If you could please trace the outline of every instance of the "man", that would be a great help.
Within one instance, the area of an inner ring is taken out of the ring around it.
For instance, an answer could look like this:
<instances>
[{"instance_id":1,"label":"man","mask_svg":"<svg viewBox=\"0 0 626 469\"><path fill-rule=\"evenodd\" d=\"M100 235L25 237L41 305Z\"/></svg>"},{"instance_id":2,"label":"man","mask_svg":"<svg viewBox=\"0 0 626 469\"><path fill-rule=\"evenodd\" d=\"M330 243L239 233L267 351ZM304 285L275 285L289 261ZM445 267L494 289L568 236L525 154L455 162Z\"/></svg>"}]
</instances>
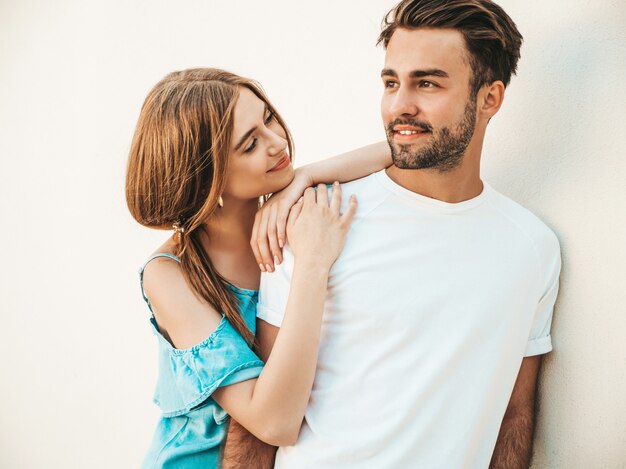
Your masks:
<instances>
[{"instance_id":1,"label":"man","mask_svg":"<svg viewBox=\"0 0 626 469\"><path fill-rule=\"evenodd\" d=\"M480 156L487 126L502 104L505 89L516 70L522 38L514 23L500 7L487 0L404 0L387 15L379 40L386 49L381 110L394 164L386 170L344 185L344 194L356 193L360 205L343 252L331 270L316 377L306 417L297 444L277 450L277 468L527 468L530 460L534 418L535 390L541 355L551 350L550 328L560 269L559 243L553 233L533 215L480 180ZM293 259L286 248L284 264L262 278L258 313L260 345L266 356L281 323L287 298ZM226 449L226 467L239 456L256 454L235 429Z\"/></svg>"}]
</instances>

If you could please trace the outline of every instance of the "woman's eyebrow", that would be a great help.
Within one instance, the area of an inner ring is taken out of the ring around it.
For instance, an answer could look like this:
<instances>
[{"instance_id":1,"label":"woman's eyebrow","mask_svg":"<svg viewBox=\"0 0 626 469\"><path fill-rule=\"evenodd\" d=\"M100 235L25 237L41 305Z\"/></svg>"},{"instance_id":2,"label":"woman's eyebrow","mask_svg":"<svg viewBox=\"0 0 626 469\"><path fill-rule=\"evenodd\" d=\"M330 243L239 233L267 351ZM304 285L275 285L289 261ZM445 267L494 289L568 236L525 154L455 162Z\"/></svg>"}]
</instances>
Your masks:
<instances>
[{"instance_id":1,"label":"woman's eyebrow","mask_svg":"<svg viewBox=\"0 0 626 469\"><path fill-rule=\"evenodd\" d=\"M253 132L257 130L257 125L246 132L239 141L235 147L235 151L237 151L249 137ZM266 105L264 109L264 116L269 111L269 107Z\"/></svg>"},{"instance_id":2,"label":"woman's eyebrow","mask_svg":"<svg viewBox=\"0 0 626 469\"><path fill-rule=\"evenodd\" d=\"M246 132L235 146L235 151L237 151L249 137L253 132L257 130L257 126L254 127Z\"/></svg>"}]
</instances>

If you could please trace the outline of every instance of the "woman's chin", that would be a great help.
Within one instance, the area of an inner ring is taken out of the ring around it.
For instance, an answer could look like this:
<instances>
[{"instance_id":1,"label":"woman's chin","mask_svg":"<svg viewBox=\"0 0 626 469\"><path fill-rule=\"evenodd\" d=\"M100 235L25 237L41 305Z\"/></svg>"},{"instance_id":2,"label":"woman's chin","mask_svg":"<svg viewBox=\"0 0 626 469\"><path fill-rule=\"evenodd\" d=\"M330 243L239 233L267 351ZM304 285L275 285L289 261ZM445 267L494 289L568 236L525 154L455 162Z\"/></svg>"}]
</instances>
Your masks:
<instances>
[{"instance_id":1,"label":"woman's chin","mask_svg":"<svg viewBox=\"0 0 626 469\"><path fill-rule=\"evenodd\" d=\"M295 172L293 166L290 164L289 166L272 176L273 180L270 185L272 190L267 193L274 193L280 191L286 187L293 181L295 176Z\"/></svg>"}]
</instances>

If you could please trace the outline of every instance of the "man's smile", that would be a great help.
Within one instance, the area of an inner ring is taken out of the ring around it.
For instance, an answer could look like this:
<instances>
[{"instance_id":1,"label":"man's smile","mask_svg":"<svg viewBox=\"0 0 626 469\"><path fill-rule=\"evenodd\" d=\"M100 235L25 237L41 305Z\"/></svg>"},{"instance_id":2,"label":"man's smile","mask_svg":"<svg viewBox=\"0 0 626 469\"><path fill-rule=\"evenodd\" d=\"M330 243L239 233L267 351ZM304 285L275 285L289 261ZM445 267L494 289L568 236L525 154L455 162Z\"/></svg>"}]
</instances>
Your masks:
<instances>
[{"instance_id":1,"label":"man's smile","mask_svg":"<svg viewBox=\"0 0 626 469\"><path fill-rule=\"evenodd\" d=\"M403 125L397 125L393 127L392 132L393 140L399 143L407 143L418 139L431 133L430 131L417 127L413 126Z\"/></svg>"}]
</instances>

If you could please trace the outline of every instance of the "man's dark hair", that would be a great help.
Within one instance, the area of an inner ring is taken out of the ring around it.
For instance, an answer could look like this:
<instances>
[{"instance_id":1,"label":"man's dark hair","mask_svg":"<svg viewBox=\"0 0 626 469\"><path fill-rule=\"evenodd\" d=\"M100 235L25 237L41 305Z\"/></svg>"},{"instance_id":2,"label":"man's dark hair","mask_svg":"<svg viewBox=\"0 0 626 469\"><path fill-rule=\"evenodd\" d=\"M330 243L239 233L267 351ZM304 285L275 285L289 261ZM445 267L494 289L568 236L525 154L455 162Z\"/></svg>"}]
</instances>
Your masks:
<instances>
[{"instance_id":1,"label":"man's dark hair","mask_svg":"<svg viewBox=\"0 0 626 469\"><path fill-rule=\"evenodd\" d=\"M399 28L413 29L420 28L442 28L456 29L464 36L469 55L469 61L473 72L470 85L473 97L482 86L501 80L506 87L510 83L511 75L516 73L517 63L520 57L520 49L523 39L515 24L502 8L489 0L403 0L385 15L383 20L381 33L377 43L386 48L394 32Z\"/></svg>"}]
</instances>

